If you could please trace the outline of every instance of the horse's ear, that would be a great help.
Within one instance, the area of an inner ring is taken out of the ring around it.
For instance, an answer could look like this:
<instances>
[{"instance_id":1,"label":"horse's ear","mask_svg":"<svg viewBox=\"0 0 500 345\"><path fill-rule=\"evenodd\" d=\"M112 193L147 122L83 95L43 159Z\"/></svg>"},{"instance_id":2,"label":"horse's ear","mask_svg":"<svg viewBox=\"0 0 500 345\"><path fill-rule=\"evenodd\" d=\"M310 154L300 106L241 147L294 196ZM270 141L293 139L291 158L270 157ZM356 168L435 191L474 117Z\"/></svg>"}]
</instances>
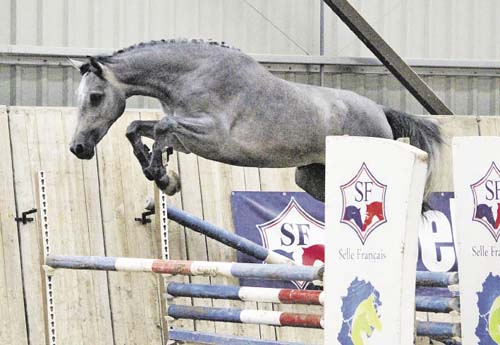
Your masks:
<instances>
[{"instance_id":1,"label":"horse's ear","mask_svg":"<svg viewBox=\"0 0 500 345\"><path fill-rule=\"evenodd\" d=\"M72 59L68 57L67 56L67 60L70 64L72 66L78 70L82 69L81 68L85 63L85 62L78 60Z\"/></svg>"},{"instance_id":2,"label":"horse's ear","mask_svg":"<svg viewBox=\"0 0 500 345\"><path fill-rule=\"evenodd\" d=\"M102 78L104 77L103 74L103 65L94 57L90 57L90 61L91 71L97 75L98 76Z\"/></svg>"}]
</instances>

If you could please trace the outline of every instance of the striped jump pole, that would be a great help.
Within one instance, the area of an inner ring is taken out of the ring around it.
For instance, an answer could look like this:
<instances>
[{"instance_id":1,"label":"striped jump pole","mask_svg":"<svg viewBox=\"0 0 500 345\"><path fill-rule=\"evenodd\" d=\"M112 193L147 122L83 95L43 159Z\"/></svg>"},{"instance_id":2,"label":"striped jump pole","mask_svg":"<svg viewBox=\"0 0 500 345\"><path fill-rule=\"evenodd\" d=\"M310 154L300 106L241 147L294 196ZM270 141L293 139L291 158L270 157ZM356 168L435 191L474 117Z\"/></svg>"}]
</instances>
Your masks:
<instances>
[{"instance_id":1,"label":"striped jump pole","mask_svg":"<svg viewBox=\"0 0 500 345\"><path fill-rule=\"evenodd\" d=\"M193 284L188 284L173 282L167 284L167 293L174 297L182 297L205 298L235 300L246 302L261 302L291 304L323 305L324 299L324 292L317 290L305 290L287 289L248 287L215 285Z\"/></svg>"},{"instance_id":2,"label":"striped jump pole","mask_svg":"<svg viewBox=\"0 0 500 345\"><path fill-rule=\"evenodd\" d=\"M252 257L267 263L274 264L296 264L294 261L282 255L261 246L243 237L216 226L189 214L175 207L169 206L167 212L168 219L202 234Z\"/></svg>"},{"instance_id":3,"label":"striped jump pole","mask_svg":"<svg viewBox=\"0 0 500 345\"><path fill-rule=\"evenodd\" d=\"M199 320L216 321L236 323L281 326L311 328L323 329L323 319L321 315L282 312L276 311L237 309L235 308L220 308L174 305L168 307L167 315L175 319L186 319Z\"/></svg>"},{"instance_id":4,"label":"striped jump pole","mask_svg":"<svg viewBox=\"0 0 500 345\"><path fill-rule=\"evenodd\" d=\"M46 259L46 265L55 269L69 269L92 270L114 271L137 272L150 272L175 275L200 276L221 276L239 278L265 279L276 280L319 281L322 281L324 267L302 266L295 266L283 264L265 264L212 262L198 261L170 260L114 257L82 256L71 256L49 255Z\"/></svg>"}]
</instances>

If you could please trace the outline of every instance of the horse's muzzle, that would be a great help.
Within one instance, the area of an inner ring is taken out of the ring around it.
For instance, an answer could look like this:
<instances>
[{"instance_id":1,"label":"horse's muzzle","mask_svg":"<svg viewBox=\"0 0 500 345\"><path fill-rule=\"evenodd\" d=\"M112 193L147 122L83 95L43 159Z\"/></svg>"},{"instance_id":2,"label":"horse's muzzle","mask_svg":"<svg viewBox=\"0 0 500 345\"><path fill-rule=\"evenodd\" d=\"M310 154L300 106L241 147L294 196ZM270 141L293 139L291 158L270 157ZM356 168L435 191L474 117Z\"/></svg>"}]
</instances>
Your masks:
<instances>
[{"instance_id":1,"label":"horse's muzzle","mask_svg":"<svg viewBox=\"0 0 500 345\"><path fill-rule=\"evenodd\" d=\"M89 147L85 145L81 144L74 144L70 146L70 151L76 156L80 159L83 159L88 160L94 157L94 149L93 147Z\"/></svg>"}]
</instances>

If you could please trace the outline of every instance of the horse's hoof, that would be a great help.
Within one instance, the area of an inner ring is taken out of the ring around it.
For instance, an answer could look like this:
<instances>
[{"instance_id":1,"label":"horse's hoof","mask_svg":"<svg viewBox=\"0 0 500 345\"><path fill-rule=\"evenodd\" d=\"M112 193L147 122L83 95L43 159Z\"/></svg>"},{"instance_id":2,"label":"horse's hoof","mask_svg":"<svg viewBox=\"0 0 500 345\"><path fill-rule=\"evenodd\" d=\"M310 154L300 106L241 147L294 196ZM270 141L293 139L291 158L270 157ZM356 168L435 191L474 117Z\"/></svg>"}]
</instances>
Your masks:
<instances>
[{"instance_id":1,"label":"horse's hoof","mask_svg":"<svg viewBox=\"0 0 500 345\"><path fill-rule=\"evenodd\" d=\"M172 171L168 171L168 176L169 182L167 187L164 191L167 195L171 196L177 193L181 190L181 183L180 178L176 172Z\"/></svg>"},{"instance_id":2,"label":"horse's hoof","mask_svg":"<svg viewBox=\"0 0 500 345\"><path fill-rule=\"evenodd\" d=\"M168 195L171 196L175 194L180 191L181 187L180 179L177 173L173 172L174 171L170 171L165 175L155 181L158 188Z\"/></svg>"}]
</instances>

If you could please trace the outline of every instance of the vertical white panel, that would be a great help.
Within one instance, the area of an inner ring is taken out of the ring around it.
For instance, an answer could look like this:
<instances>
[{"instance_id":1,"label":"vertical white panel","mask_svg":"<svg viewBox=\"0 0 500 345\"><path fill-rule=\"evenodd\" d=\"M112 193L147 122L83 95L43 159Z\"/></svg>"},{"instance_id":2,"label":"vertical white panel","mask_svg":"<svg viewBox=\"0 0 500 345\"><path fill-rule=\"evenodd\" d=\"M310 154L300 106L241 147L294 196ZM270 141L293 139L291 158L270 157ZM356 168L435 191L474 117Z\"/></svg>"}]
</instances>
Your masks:
<instances>
[{"instance_id":1,"label":"vertical white panel","mask_svg":"<svg viewBox=\"0 0 500 345\"><path fill-rule=\"evenodd\" d=\"M186 38L194 38L200 36L199 27L199 0L177 0L175 9L176 21L176 36Z\"/></svg>"},{"instance_id":2,"label":"vertical white panel","mask_svg":"<svg viewBox=\"0 0 500 345\"><path fill-rule=\"evenodd\" d=\"M63 27L63 12L64 0L45 0L40 2L41 6L42 32L41 43L46 46L63 46L63 32L68 29Z\"/></svg>"},{"instance_id":3,"label":"vertical white panel","mask_svg":"<svg viewBox=\"0 0 500 345\"><path fill-rule=\"evenodd\" d=\"M95 41L94 46L100 48L118 48L115 44L114 40L115 34L114 32L117 19L117 13L115 13L115 5L113 1L100 1L95 7L93 11L94 19L93 18L94 27L89 27L88 30L91 30L95 33L94 36Z\"/></svg>"},{"instance_id":4,"label":"vertical white panel","mask_svg":"<svg viewBox=\"0 0 500 345\"><path fill-rule=\"evenodd\" d=\"M220 6L216 13L216 14L221 16L222 28L221 27L222 33L218 32L219 28L218 25L212 25L213 28L210 33L214 35L213 38L218 40L217 35L222 35L221 40L225 40L229 44L247 52L249 41L257 41L257 37L253 37L252 30L249 30L248 25L242 25L242 22L246 23L249 19L246 14L253 10L247 6L247 4L242 1L225 0L218 4ZM204 37L204 26L200 26L201 34ZM215 15L214 10L209 11ZM204 8L201 13L205 13Z\"/></svg>"},{"instance_id":5,"label":"vertical white panel","mask_svg":"<svg viewBox=\"0 0 500 345\"><path fill-rule=\"evenodd\" d=\"M122 3L122 13L123 17L120 26L123 33L122 45L126 46L145 41L145 33L144 27L146 11L146 2L139 0L128 0Z\"/></svg>"},{"instance_id":6,"label":"vertical white panel","mask_svg":"<svg viewBox=\"0 0 500 345\"><path fill-rule=\"evenodd\" d=\"M15 0L0 0L0 5L2 9L0 12L0 24L2 28L0 31L0 45L7 45L15 42L11 42L11 27L12 23L11 12L11 6L15 6Z\"/></svg>"},{"instance_id":7,"label":"vertical white panel","mask_svg":"<svg viewBox=\"0 0 500 345\"><path fill-rule=\"evenodd\" d=\"M266 8L268 1L264 0L254 0L252 1L248 0L245 4L243 16L247 32L247 38L244 51L253 53L266 52L271 51L270 26L265 20L260 13L264 14L266 12ZM251 26L247 24L251 22Z\"/></svg>"},{"instance_id":8,"label":"vertical white panel","mask_svg":"<svg viewBox=\"0 0 500 345\"><path fill-rule=\"evenodd\" d=\"M451 34L450 27L450 16L446 15L451 3L447 0L443 0L435 3L431 3L429 9L429 26L427 31L429 36L424 38L429 42L429 55L434 57L443 58L450 56L451 50L449 38Z\"/></svg>"},{"instance_id":9,"label":"vertical white panel","mask_svg":"<svg viewBox=\"0 0 500 345\"><path fill-rule=\"evenodd\" d=\"M68 0L68 20L69 26L68 45L74 47L90 47L89 32L90 28L88 26L90 21L89 18L89 2L85 1L73 0Z\"/></svg>"},{"instance_id":10,"label":"vertical white panel","mask_svg":"<svg viewBox=\"0 0 500 345\"><path fill-rule=\"evenodd\" d=\"M33 45L37 43L37 26L38 22L37 7L37 0L16 0L16 44L25 45Z\"/></svg>"},{"instance_id":11,"label":"vertical white panel","mask_svg":"<svg viewBox=\"0 0 500 345\"><path fill-rule=\"evenodd\" d=\"M150 26L149 31L152 39L164 39L173 38L176 36L175 31L175 25L176 21L175 12L176 0L151 0L149 10L149 17L148 21Z\"/></svg>"}]
</instances>

